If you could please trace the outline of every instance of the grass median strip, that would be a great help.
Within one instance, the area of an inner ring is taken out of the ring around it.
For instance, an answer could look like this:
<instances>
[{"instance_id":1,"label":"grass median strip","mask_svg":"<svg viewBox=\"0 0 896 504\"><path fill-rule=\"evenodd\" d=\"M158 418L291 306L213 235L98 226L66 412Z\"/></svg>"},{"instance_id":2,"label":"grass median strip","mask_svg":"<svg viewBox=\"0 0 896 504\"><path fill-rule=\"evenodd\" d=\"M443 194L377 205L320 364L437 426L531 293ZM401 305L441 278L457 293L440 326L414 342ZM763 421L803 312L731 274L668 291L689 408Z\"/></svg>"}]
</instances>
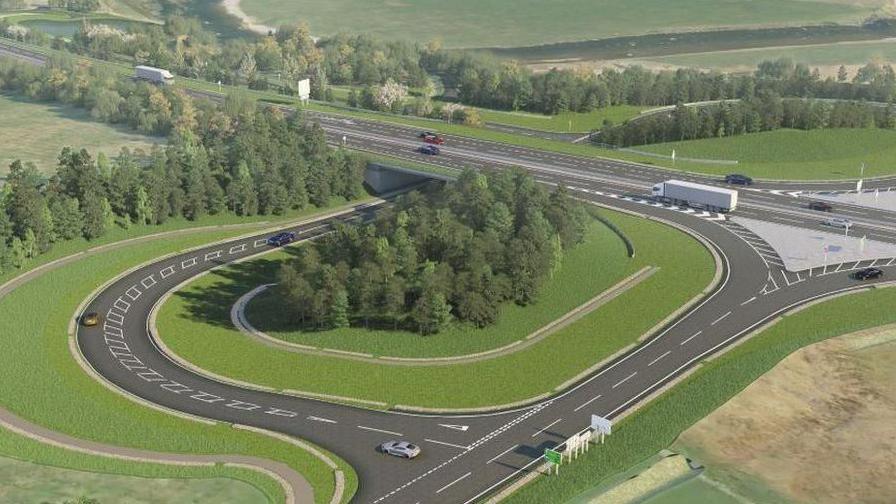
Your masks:
<instances>
[{"instance_id":1,"label":"grass median strip","mask_svg":"<svg viewBox=\"0 0 896 504\"><path fill-rule=\"evenodd\" d=\"M243 230L210 231L131 245L108 252L87 256L62 268L53 270L18 287L0 301L0 350L0 366L17 379L0 382L0 404L16 415L47 428L86 440L157 451L202 454L242 454L283 462L305 476L314 488L316 502L329 502L335 484L332 470L312 455L275 439L249 432L235 430L224 424L208 426L168 415L140 406L125 398L111 393L84 373L72 359L67 342L67 327L73 308L98 285L133 265L167 253L247 232ZM350 467L340 460L339 464L347 478L345 499L351 498L358 480ZM275 502L283 499L272 479L259 488ZM48 312L48 305L59 308Z\"/></svg>"},{"instance_id":2,"label":"grass median strip","mask_svg":"<svg viewBox=\"0 0 896 504\"><path fill-rule=\"evenodd\" d=\"M608 216L632 238L638 251L637 260L658 267L658 272L605 305L529 348L503 357L474 363L431 367L417 367L359 362L336 357L310 356L273 348L255 341L238 332L229 322L222 324L193 318L184 299L175 297L163 306L158 319L159 336L174 353L203 369L232 378L280 389L289 389L429 408L478 408L524 400L548 392L578 373L635 341L655 324L700 292L711 282L714 270L710 253L693 238L662 224L607 211ZM240 292L220 298L220 309L226 315ZM243 291L256 287L245 284ZM583 274L581 282L590 278Z\"/></svg>"},{"instance_id":3,"label":"grass median strip","mask_svg":"<svg viewBox=\"0 0 896 504\"><path fill-rule=\"evenodd\" d=\"M525 504L547 502L564 502L643 461L672 444L680 433L726 402L788 355L802 347L840 335L896 322L892 307L896 301L896 288L887 288L841 297L815 305L783 318L778 324L766 329L724 355L707 362L692 375L620 422L604 445L595 447L584 456L564 467L560 477L540 477L502 502L510 504Z\"/></svg>"}]
</instances>

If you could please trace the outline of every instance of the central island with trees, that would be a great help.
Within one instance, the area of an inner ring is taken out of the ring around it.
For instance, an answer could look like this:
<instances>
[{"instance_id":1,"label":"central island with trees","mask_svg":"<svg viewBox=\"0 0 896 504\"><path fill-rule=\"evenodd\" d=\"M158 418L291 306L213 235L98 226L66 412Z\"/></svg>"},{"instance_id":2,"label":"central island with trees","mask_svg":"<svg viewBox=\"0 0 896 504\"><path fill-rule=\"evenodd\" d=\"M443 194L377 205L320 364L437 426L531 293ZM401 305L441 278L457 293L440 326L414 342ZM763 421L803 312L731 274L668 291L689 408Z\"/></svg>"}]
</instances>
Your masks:
<instances>
[{"instance_id":1,"label":"central island with trees","mask_svg":"<svg viewBox=\"0 0 896 504\"><path fill-rule=\"evenodd\" d=\"M467 170L453 183L433 185L400 197L393 207L381 211L374 221L360 225L342 225L317 244L301 247L296 258L280 266L277 291L285 306L284 311L301 330L313 331L353 326L372 328L413 330L423 335L437 333L453 320L481 328L496 322L502 303L530 304L537 300L540 286L561 265L564 253L582 241L588 219L584 206L570 198L561 186L550 193L522 170L511 170L489 175Z\"/></svg>"}]
</instances>

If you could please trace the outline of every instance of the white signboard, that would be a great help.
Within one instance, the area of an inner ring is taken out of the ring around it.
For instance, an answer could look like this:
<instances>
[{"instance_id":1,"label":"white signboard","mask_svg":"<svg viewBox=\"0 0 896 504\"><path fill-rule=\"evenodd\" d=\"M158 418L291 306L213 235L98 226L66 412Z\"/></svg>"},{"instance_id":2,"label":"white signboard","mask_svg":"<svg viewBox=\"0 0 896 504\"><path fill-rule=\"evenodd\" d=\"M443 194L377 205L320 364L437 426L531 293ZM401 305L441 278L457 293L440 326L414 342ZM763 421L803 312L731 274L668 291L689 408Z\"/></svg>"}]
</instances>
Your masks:
<instances>
[{"instance_id":1,"label":"white signboard","mask_svg":"<svg viewBox=\"0 0 896 504\"><path fill-rule=\"evenodd\" d=\"M601 417L597 415L592 415L591 422L591 427L596 433L604 435L610 435L612 430L612 422L608 419Z\"/></svg>"},{"instance_id":2,"label":"white signboard","mask_svg":"<svg viewBox=\"0 0 896 504\"><path fill-rule=\"evenodd\" d=\"M307 101L310 97L310 80L306 78L298 81L298 94L299 98L303 101Z\"/></svg>"}]
</instances>

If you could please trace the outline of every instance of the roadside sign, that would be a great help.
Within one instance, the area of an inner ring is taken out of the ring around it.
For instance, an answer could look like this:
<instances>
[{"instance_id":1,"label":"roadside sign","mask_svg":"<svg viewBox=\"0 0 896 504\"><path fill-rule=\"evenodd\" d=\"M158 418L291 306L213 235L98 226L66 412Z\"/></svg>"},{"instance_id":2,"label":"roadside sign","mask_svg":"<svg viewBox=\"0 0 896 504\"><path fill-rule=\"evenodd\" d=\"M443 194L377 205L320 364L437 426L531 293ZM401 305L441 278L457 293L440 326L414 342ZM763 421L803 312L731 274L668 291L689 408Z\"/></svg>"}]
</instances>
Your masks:
<instances>
[{"instance_id":1,"label":"roadside sign","mask_svg":"<svg viewBox=\"0 0 896 504\"><path fill-rule=\"evenodd\" d=\"M562 457L561 453L551 449L545 449L544 456L547 461L555 465L559 465L562 461Z\"/></svg>"},{"instance_id":2,"label":"roadside sign","mask_svg":"<svg viewBox=\"0 0 896 504\"><path fill-rule=\"evenodd\" d=\"M608 419L601 417L597 415L592 415L591 421L591 425L592 429L599 434L604 435L610 435L612 430L612 422Z\"/></svg>"}]
</instances>

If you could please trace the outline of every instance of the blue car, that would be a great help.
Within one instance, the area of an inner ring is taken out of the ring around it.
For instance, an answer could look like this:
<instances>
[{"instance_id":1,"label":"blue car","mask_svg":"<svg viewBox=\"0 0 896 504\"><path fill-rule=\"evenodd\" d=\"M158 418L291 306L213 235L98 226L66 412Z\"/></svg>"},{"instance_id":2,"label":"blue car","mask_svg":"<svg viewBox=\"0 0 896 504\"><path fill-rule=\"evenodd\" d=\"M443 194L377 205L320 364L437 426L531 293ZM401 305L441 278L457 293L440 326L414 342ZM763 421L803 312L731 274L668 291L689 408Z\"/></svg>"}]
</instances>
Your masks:
<instances>
[{"instance_id":1,"label":"blue car","mask_svg":"<svg viewBox=\"0 0 896 504\"><path fill-rule=\"evenodd\" d=\"M268 245L279 247L288 244L296 240L296 234L293 232L284 232L275 235L271 237L267 240Z\"/></svg>"},{"instance_id":2,"label":"blue car","mask_svg":"<svg viewBox=\"0 0 896 504\"><path fill-rule=\"evenodd\" d=\"M440 153L440 149L434 145L422 145L417 151L421 153L427 155L437 155Z\"/></svg>"}]
</instances>

